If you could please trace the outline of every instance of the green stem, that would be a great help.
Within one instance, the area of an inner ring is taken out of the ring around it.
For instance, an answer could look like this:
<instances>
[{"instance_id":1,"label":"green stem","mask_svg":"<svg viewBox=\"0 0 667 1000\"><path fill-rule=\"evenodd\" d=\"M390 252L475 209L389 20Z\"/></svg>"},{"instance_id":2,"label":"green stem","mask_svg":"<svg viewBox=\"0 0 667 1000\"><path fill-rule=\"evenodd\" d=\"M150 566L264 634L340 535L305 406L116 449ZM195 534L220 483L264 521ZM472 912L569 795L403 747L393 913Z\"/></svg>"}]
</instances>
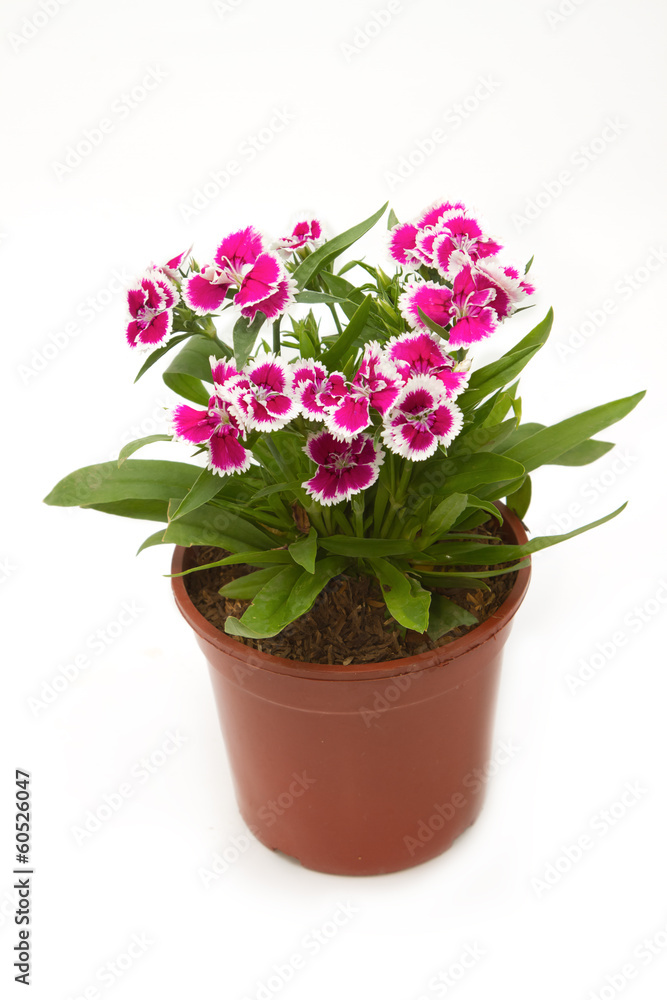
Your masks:
<instances>
[{"instance_id":1,"label":"green stem","mask_svg":"<svg viewBox=\"0 0 667 1000\"><path fill-rule=\"evenodd\" d=\"M343 331L339 320L336 311L334 303L327 303L333 317L339 336L342 335Z\"/></svg>"},{"instance_id":2,"label":"green stem","mask_svg":"<svg viewBox=\"0 0 667 1000\"><path fill-rule=\"evenodd\" d=\"M281 350L280 327L280 316L273 324L273 353L280 356Z\"/></svg>"},{"instance_id":3,"label":"green stem","mask_svg":"<svg viewBox=\"0 0 667 1000\"><path fill-rule=\"evenodd\" d=\"M322 535L326 534L323 518L321 513L314 506L306 511L310 523L317 531L318 535Z\"/></svg>"}]
</instances>

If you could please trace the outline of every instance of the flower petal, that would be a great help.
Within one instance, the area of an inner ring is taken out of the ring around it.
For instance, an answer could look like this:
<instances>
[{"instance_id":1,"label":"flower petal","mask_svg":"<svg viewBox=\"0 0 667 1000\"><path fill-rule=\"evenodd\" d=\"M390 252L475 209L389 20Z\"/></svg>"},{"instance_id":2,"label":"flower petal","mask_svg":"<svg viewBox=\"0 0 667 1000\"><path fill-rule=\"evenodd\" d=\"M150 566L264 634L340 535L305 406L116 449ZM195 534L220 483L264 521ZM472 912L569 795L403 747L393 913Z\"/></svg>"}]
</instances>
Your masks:
<instances>
[{"instance_id":1,"label":"flower petal","mask_svg":"<svg viewBox=\"0 0 667 1000\"><path fill-rule=\"evenodd\" d=\"M349 392L343 399L325 418L325 423L332 433L344 439L351 439L370 425L370 404L367 396Z\"/></svg>"},{"instance_id":2,"label":"flower petal","mask_svg":"<svg viewBox=\"0 0 667 1000\"><path fill-rule=\"evenodd\" d=\"M259 312L263 312L268 320L273 320L288 310L295 300L296 282L291 278L283 278L278 284L276 289L265 299L241 308L241 314L252 321Z\"/></svg>"},{"instance_id":3,"label":"flower petal","mask_svg":"<svg viewBox=\"0 0 667 1000\"><path fill-rule=\"evenodd\" d=\"M234 302L241 308L266 301L277 291L277 287L283 275L282 268L277 258L268 253L261 253L249 272L243 277L238 291L234 296Z\"/></svg>"},{"instance_id":4,"label":"flower petal","mask_svg":"<svg viewBox=\"0 0 667 1000\"><path fill-rule=\"evenodd\" d=\"M182 287L183 297L186 304L198 314L203 315L217 311L222 305L230 285L220 280L220 274L212 268L206 268L202 273L192 275L185 281Z\"/></svg>"},{"instance_id":5,"label":"flower petal","mask_svg":"<svg viewBox=\"0 0 667 1000\"><path fill-rule=\"evenodd\" d=\"M396 262L403 265L418 265L420 262L414 252L418 230L414 224L408 223L403 223L393 227L390 233L389 244L389 253Z\"/></svg>"},{"instance_id":6,"label":"flower petal","mask_svg":"<svg viewBox=\"0 0 667 1000\"><path fill-rule=\"evenodd\" d=\"M201 444L209 441L216 428L217 422L210 417L209 410L202 410L193 408L186 404L180 404L174 410L172 416L173 429L176 437L193 444Z\"/></svg>"},{"instance_id":7,"label":"flower petal","mask_svg":"<svg viewBox=\"0 0 667 1000\"><path fill-rule=\"evenodd\" d=\"M233 233L223 239L215 252L214 259L220 268L224 270L229 269L236 273L248 266L254 264L264 248L262 235L254 227L250 226Z\"/></svg>"},{"instance_id":8,"label":"flower petal","mask_svg":"<svg viewBox=\"0 0 667 1000\"><path fill-rule=\"evenodd\" d=\"M238 439L238 431L230 425L226 425L219 428L212 437L210 441L210 457L208 467L212 471L221 475L228 475L240 472L245 472L250 466L250 454L240 443Z\"/></svg>"},{"instance_id":9,"label":"flower petal","mask_svg":"<svg viewBox=\"0 0 667 1000\"><path fill-rule=\"evenodd\" d=\"M409 286L399 298L398 304L402 314L411 327L423 330L429 330L419 314L420 308L432 321L445 328L452 319L451 305L452 301L452 293L449 288L430 282L422 282Z\"/></svg>"}]
</instances>

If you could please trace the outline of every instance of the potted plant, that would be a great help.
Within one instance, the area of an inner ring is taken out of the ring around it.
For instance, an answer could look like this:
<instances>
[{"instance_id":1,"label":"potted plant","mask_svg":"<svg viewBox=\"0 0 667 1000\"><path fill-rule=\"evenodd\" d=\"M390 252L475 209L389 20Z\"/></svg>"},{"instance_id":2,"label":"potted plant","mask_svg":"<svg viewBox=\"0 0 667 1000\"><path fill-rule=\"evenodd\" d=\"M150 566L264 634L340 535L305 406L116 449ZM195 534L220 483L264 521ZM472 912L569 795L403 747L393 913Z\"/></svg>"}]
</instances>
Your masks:
<instances>
[{"instance_id":1,"label":"potted plant","mask_svg":"<svg viewBox=\"0 0 667 1000\"><path fill-rule=\"evenodd\" d=\"M242 815L259 840L322 872L368 874L401 870L441 853L477 817L482 803L501 656L512 620L527 590L531 554L612 519L623 508L568 534L528 539L522 522L531 498L531 472L543 464L574 466L594 461L614 446L593 437L631 411L643 393L598 406L551 426L523 422L517 376L549 337L552 311L508 352L485 366L473 364L474 349L511 315L529 306L533 289L527 274L504 260L501 246L462 203L442 202L405 224L389 212L387 253L395 265L392 274L363 260L338 261L384 214L386 206L362 223L324 243L318 220L301 221L290 235L270 245L252 225L226 236L202 267L187 252L147 271L128 292L127 340L132 350L150 350L137 377L166 357L165 383L184 399L172 413L173 434L146 437L124 446L117 461L80 469L59 482L45 501L163 523L141 546L175 544L171 574L175 598L208 660ZM191 462L132 457L141 449L172 438L193 446Z\"/></svg>"}]
</instances>

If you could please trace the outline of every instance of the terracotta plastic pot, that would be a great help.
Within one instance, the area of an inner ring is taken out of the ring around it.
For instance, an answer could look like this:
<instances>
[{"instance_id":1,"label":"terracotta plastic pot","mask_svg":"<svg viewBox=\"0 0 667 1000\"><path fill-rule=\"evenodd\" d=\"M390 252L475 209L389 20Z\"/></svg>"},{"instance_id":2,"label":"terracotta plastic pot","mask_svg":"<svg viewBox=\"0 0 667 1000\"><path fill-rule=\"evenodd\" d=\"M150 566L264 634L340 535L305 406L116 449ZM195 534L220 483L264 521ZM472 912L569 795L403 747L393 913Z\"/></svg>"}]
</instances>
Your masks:
<instances>
[{"instance_id":1,"label":"terracotta plastic pot","mask_svg":"<svg viewBox=\"0 0 667 1000\"><path fill-rule=\"evenodd\" d=\"M295 858L308 868L333 874L364 875L387 873L414 866L442 853L477 817L482 806L502 653L514 616L526 593L531 569L519 570L511 591L496 613L473 631L451 643L412 657L362 665L332 666L292 661L257 651L215 628L194 608L181 577L171 580L177 605L192 628L207 659L242 816L252 832L265 845ZM522 524L500 504L505 520L507 541L527 541ZM176 547L171 572L179 572L192 564L190 550Z\"/></svg>"}]
</instances>

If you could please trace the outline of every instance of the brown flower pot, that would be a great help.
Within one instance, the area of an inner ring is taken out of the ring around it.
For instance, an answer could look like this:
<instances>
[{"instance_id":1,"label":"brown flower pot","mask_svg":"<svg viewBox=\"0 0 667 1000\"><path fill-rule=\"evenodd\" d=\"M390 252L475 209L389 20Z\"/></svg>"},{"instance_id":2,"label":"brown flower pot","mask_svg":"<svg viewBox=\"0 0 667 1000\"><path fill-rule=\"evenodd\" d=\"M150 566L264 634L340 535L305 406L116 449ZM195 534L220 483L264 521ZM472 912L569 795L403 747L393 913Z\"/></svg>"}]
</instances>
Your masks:
<instances>
[{"instance_id":1,"label":"brown flower pot","mask_svg":"<svg viewBox=\"0 0 667 1000\"><path fill-rule=\"evenodd\" d=\"M308 868L341 875L372 875L406 869L441 854L477 817L482 806L502 653L514 615L525 596L531 569L519 570L511 592L495 614L469 633L445 645L412 657L377 663L345 666L301 663L259 652L215 628L194 608L181 577L171 580L177 605L192 628L207 659L242 816L255 836L265 845L295 858ZM526 542L526 533L517 517L501 505L509 541ZM190 565L188 549L176 547L171 572L179 572Z\"/></svg>"}]
</instances>

